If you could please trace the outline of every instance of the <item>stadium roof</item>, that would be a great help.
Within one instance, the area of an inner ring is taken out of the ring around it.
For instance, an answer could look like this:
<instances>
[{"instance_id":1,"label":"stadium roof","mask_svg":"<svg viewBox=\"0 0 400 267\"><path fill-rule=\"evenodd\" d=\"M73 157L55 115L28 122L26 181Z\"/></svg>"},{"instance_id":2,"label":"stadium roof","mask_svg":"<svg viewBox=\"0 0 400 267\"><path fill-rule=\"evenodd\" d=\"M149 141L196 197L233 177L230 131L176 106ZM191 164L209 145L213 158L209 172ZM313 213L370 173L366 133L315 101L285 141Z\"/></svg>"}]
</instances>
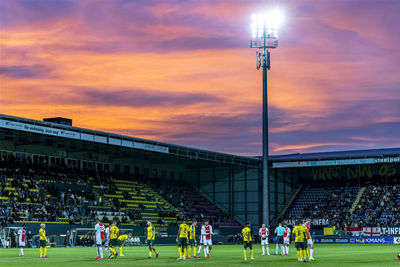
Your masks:
<instances>
[{"instance_id":1,"label":"stadium roof","mask_svg":"<svg viewBox=\"0 0 400 267\"><path fill-rule=\"evenodd\" d=\"M275 161L291 161L310 160L314 160L337 159L360 158L373 157L400 156L400 148L389 148L385 149L381 149L361 150L343 151L327 152L305 153L301 153L285 155L270 156L270 160Z\"/></svg>"},{"instance_id":2,"label":"stadium roof","mask_svg":"<svg viewBox=\"0 0 400 267\"><path fill-rule=\"evenodd\" d=\"M228 154L187 147L171 144L116 134L76 127L58 124L50 122L41 121L0 114L0 129L23 132L29 134L33 134L55 138L61 138L65 140L89 142L95 144L105 145L112 147L137 150L138 151L143 151L155 154L168 156L177 156L192 160L198 160L228 164L241 165L253 167L259 167L260 161L257 157L247 157Z\"/></svg>"}]
</instances>

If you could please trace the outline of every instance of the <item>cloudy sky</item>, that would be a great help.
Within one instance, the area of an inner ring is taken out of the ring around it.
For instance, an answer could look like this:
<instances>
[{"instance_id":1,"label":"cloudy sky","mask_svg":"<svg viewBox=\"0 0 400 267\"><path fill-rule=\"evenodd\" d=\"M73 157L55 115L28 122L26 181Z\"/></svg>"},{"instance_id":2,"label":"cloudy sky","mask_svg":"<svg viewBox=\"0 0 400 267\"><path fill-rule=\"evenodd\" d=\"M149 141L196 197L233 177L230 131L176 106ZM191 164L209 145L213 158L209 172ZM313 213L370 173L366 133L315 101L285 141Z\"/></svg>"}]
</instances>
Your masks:
<instances>
[{"instance_id":1,"label":"cloudy sky","mask_svg":"<svg viewBox=\"0 0 400 267\"><path fill-rule=\"evenodd\" d=\"M290 0L285 1L239 0L25 0L0 1L0 113L36 119L53 116L71 117L77 126L217 151L245 155L261 154L261 72L255 69L255 50L249 48L251 14L257 11L279 7L286 12L286 20L280 31L280 47L272 52L272 66L269 76L270 149L272 154L394 147L400 147L400 0Z\"/></svg>"}]
</instances>

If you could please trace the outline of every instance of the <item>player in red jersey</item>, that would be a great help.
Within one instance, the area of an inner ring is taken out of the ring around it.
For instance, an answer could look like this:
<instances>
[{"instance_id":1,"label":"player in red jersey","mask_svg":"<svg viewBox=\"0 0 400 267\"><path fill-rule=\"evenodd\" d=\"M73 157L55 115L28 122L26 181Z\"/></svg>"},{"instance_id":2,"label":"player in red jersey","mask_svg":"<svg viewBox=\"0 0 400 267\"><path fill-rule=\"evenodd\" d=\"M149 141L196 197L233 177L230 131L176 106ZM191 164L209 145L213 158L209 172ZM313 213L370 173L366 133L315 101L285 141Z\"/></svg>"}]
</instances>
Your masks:
<instances>
[{"instance_id":1,"label":"player in red jersey","mask_svg":"<svg viewBox=\"0 0 400 267\"><path fill-rule=\"evenodd\" d=\"M309 260L316 260L313 257L313 241L310 233L310 229L311 219L307 218L305 223L304 225L306 226L308 230L307 231L307 245L310 246L309 252L308 250L306 250L309 257Z\"/></svg>"},{"instance_id":2,"label":"player in red jersey","mask_svg":"<svg viewBox=\"0 0 400 267\"><path fill-rule=\"evenodd\" d=\"M269 244L268 240L269 234L269 229L265 227L267 226L264 224L262 224L262 226L259 230L259 235L261 239L262 253L262 255L265 255L265 250L267 251L267 255L270 255L269 250Z\"/></svg>"},{"instance_id":3,"label":"player in red jersey","mask_svg":"<svg viewBox=\"0 0 400 267\"><path fill-rule=\"evenodd\" d=\"M95 232L95 239L97 251L97 255L96 259L99 260L103 260L103 252L102 245L103 241L105 238L105 226L101 223L99 218L96 219Z\"/></svg>"},{"instance_id":4,"label":"player in red jersey","mask_svg":"<svg viewBox=\"0 0 400 267\"><path fill-rule=\"evenodd\" d=\"M204 252L206 258L209 258L212 247L212 236L216 234L213 233L212 227L213 226L209 225L209 221L207 219L204 223L204 224L201 229L201 234L203 238Z\"/></svg>"},{"instance_id":5,"label":"player in red jersey","mask_svg":"<svg viewBox=\"0 0 400 267\"><path fill-rule=\"evenodd\" d=\"M284 254L282 255L288 255L290 242L291 229L286 225L288 224L284 224L285 231L284 236Z\"/></svg>"},{"instance_id":6,"label":"player in red jersey","mask_svg":"<svg viewBox=\"0 0 400 267\"><path fill-rule=\"evenodd\" d=\"M18 242L17 242L20 249L19 257L25 257L23 249L25 247L26 237L26 225L24 224L22 228L18 230Z\"/></svg>"}]
</instances>

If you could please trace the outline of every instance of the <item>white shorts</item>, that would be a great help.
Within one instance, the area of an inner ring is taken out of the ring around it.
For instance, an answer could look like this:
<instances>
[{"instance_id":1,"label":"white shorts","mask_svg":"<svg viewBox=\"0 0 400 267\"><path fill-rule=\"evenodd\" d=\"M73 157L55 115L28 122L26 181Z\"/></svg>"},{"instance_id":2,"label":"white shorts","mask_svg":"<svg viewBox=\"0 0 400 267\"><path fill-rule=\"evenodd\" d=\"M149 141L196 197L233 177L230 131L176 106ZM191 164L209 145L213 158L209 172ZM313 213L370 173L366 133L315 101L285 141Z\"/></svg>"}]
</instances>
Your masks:
<instances>
[{"instance_id":1,"label":"white shorts","mask_svg":"<svg viewBox=\"0 0 400 267\"><path fill-rule=\"evenodd\" d=\"M102 245L102 240L100 236L96 236L96 245Z\"/></svg>"},{"instance_id":2,"label":"white shorts","mask_svg":"<svg viewBox=\"0 0 400 267\"><path fill-rule=\"evenodd\" d=\"M203 241L203 245L206 246L206 245L211 246L212 246L212 239L204 239Z\"/></svg>"},{"instance_id":3,"label":"white shorts","mask_svg":"<svg viewBox=\"0 0 400 267\"><path fill-rule=\"evenodd\" d=\"M19 242L19 247L25 247L25 242Z\"/></svg>"},{"instance_id":4,"label":"white shorts","mask_svg":"<svg viewBox=\"0 0 400 267\"><path fill-rule=\"evenodd\" d=\"M290 244L290 238L288 237L284 237L284 244Z\"/></svg>"},{"instance_id":5,"label":"white shorts","mask_svg":"<svg viewBox=\"0 0 400 267\"><path fill-rule=\"evenodd\" d=\"M262 246L270 244L268 242L268 238L264 240L262 238L261 240L261 244Z\"/></svg>"},{"instance_id":6,"label":"white shorts","mask_svg":"<svg viewBox=\"0 0 400 267\"><path fill-rule=\"evenodd\" d=\"M312 239L308 239L307 242L308 245L313 245L313 240Z\"/></svg>"}]
</instances>

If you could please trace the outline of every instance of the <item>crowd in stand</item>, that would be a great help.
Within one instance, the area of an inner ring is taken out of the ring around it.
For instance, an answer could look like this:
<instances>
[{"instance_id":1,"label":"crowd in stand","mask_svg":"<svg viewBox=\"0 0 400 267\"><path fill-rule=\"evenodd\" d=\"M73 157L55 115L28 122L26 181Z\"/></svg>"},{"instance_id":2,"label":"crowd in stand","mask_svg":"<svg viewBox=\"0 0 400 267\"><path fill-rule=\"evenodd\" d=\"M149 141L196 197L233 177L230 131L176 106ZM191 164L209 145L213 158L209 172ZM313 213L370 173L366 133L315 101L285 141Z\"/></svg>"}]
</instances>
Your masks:
<instances>
[{"instance_id":1,"label":"crowd in stand","mask_svg":"<svg viewBox=\"0 0 400 267\"><path fill-rule=\"evenodd\" d=\"M329 225L343 230L346 227L400 227L400 185L386 186L369 185L365 187L365 190L361 196L358 203L355 207L352 213L351 208L357 197L359 191L359 187L340 186L332 187L327 186L326 188L329 193L322 194L313 201L305 206L303 212L299 217L304 218L329 219ZM282 219L297 219L296 216L289 216L289 211Z\"/></svg>"},{"instance_id":2,"label":"crowd in stand","mask_svg":"<svg viewBox=\"0 0 400 267\"><path fill-rule=\"evenodd\" d=\"M356 226L387 227L400 227L400 203L399 186L394 185L392 186L376 186L372 185L367 187L359 202L357 207L349 219L349 225Z\"/></svg>"},{"instance_id":3,"label":"crowd in stand","mask_svg":"<svg viewBox=\"0 0 400 267\"><path fill-rule=\"evenodd\" d=\"M93 194L84 191L78 192L70 190L65 192L60 190L53 186L54 183L64 183L78 185L84 185L88 183L100 184L103 189L103 193L106 193L109 188L110 181L107 176L96 173L82 172L77 176L77 172L65 166L57 167L44 166L43 164L34 164L28 159L23 160L11 156L0 159L0 197L7 197L9 201L7 205L1 199L0 222L3 227L15 221L52 221L56 222L62 219L72 224L83 222L83 214L90 213L89 204L96 205L102 205L99 201L94 199Z\"/></svg>"}]
</instances>

